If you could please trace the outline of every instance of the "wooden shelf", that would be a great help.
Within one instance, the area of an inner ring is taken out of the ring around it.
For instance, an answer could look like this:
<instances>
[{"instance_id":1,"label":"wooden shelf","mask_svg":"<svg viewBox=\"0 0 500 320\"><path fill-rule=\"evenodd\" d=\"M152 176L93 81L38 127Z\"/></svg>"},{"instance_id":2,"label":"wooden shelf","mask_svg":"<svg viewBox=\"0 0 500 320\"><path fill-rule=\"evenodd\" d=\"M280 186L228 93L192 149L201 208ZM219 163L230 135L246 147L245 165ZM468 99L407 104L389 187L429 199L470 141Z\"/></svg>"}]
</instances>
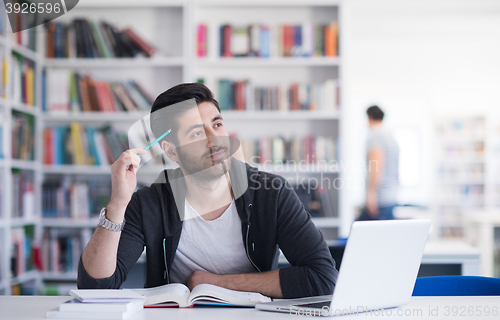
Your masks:
<instances>
[{"instance_id":1,"label":"wooden shelf","mask_svg":"<svg viewBox=\"0 0 500 320\"><path fill-rule=\"evenodd\" d=\"M332 6L336 6L340 4L341 0L310 0L312 1L304 0L296 0L292 2L285 0L275 0L271 1L265 0L258 0L241 2L237 2L233 0L206 0L202 1L199 1L198 5L208 7L231 7L240 8L256 6L262 7L271 6L269 7L292 6Z\"/></svg>"},{"instance_id":2,"label":"wooden shelf","mask_svg":"<svg viewBox=\"0 0 500 320\"><path fill-rule=\"evenodd\" d=\"M42 218L41 221L43 227L64 228L93 228L97 226L98 222L98 218L82 219L76 220L78 219L64 218Z\"/></svg>"},{"instance_id":3,"label":"wooden shelf","mask_svg":"<svg viewBox=\"0 0 500 320\"><path fill-rule=\"evenodd\" d=\"M340 115L338 111L329 112L323 111L295 110L297 111L242 111L226 110L222 110L221 114L225 120L271 120L275 121L278 120L282 121L295 120L335 120L340 118Z\"/></svg>"},{"instance_id":4,"label":"wooden shelf","mask_svg":"<svg viewBox=\"0 0 500 320\"><path fill-rule=\"evenodd\" d=\"M46 112L42 114L43 119L48 122L70 122L74 121L83 122L96 122L100 123L109 122L115 122L119 121L124 122L134 122L139 120L143 117L149 114L149 111L139 111L135 112L57 112L49 113L51 112Z\"/></svg>"},{"instance_id":5,"label":"wooden shelf","mask_svg":"<svg viewBox=\"0 0 500 320\"><path fill-rule=\"evenodd\" d=\"M324 173L340 173L337 169L333 170L332 168L335 164L301 164L273 164L269 163L264 165L258 164L251 164L259 169L259 170L272 173L284 175L289 174L297 174L306 173L304 174L317 173L319 174Z\"/></svg>"},{"instance_id":6,"label":"wooden shelf","mask_svg":"<svg viewBox=\"0 0 500 320\"><path fill-rule=\"evenodd\" d=\"M14 285L23 283L39 279L40 276L38 272L39 271L33 270L29 271L28 271L10 280L10 285Z\"/></svg>"},{"instance_id":7,"label":"wooden shelf","mask_svg":"<svg viewBox=\"0 0 500 320\"><path fill-rule=\"evenodd\" d=\"M43 280L48 281L76 281L77 279L77 272L41 272L40 275Z\"/></svg>"},{"instance_id":8,"label":"wooden shelf","mask_svg":"<svg viewBox=\"0 0 500 320\"><path fill-rule=\"evenodd\" d=\"M204 59L198 58L195 62L196 67L272 67L315 67L313 66L322 67L338 67L340 63L339 57L275 57L269 58L247 57L239 57L235 58L217 58L213 59L209 58Z\"/></svg>"},{"instance_id":9,"label":"wooden shelf","mask_svg":"<svg viewBox=\"0 0 500 320\"><path fill-rule=\"evenodd\" d=\"M32 115L36 116L39 112L36 106L32 106L21 103L15 102L16 103L12 103L11 109L17 111Z\"/></svg>"},{"instance_id":10,"label":"wooden shelf","mask_svg":"<svg viewBox=\"0 0 500 320\"><path fill-rule=\"evenodd\" d=\"M23 217L16 217L11 219L11 226L14 227L22 227L28 225L33 225L38 223L38 220L34 218L27 219Z\"/></svg>"},{"instance_id":11,"label":"wooden shelf","mask_svg":"<svg viewBox=\"0 0 500 320\"><path fill-rule=\"evenodd\" d=\"M88 165L83 166L75 165L44 165L42 169L42 173L47 174L64 174L87 175L111 175L111 166L107 165L100 166ZM139 169L138 174L158 174L165 169L171 169L175 168L173 164L166 167L166 168L161 165L151 165L143 166Z\"/></svg>"},{"instance_id":12,"label":"wooden shelf","mask_svg":"<svg viewBox=\"0 0 500 320\"><path fill-rule=\"evenodd\" d=\"M78 7L85 8L94 8L109 7L113 8L120 7L134 8L137 7L182 7L187 2L184 0L167 0L169 1L161 0L143 0L139 1L123 0L108 0L104 1L100 0L87 0L81 1L78 5Z\"/></svg>"},{"instance_id":13,"label":"wooden shelf","mask_svg":"<svg viewBox=\"0 0 500 320\"><path fill-rule=\"evenodd\" d=\"M29 49L25 47L12 42L11 47L12 51L18 53L26 58L27 58L35 62L36 62L39 56L38 55L36 52Z\"/></svg>"},{"instance_id":14,"label":"wooden shelf","mask_svg":"<svg viewBox=\"0 0 500 320\"><path fill-rule=\"evenodd\" d=\"M107 165L100 166L88 165L83 166L75 165L44 165L42 168L42 173L47 174L75 174L98 175L107 175L111 173L111 166Z\"/></svg>"},{"instance_id":15,"label":"wooden shelf","mask_svg":"<svg viewBox=\"0 0 500 320\"><path fill-rule=\"evenodd\" d=\"M11 165L13 168L29 170L34 170L37 168L38 164L37 162L33 161L20 160L16 159L11 159Z\"/></svg>"},{"instance_id":16,"label":"wooden shelf","mask_svg":"<svg viewBox=\"0 0 500 320\"><path fill-rule=\"evenodd\" d=\"M180 57L171 58L157 57L147 58L139 57L137 58L71 58L49 59L45 59L44 66L48 68L84 68L89 69L96 68L100 69L105 68L133 68L156 67L184 67L184 58Z\"/></svg>"}]
</instances>

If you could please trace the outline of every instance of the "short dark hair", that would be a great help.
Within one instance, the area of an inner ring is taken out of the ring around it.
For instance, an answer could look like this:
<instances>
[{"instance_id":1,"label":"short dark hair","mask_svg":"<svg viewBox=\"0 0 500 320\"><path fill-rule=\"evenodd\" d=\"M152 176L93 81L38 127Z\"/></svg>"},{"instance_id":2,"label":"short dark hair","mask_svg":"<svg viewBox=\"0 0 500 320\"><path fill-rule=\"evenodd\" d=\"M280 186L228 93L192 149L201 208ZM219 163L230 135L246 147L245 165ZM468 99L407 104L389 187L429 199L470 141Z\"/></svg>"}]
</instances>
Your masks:
<instances>
[{"instance_id":1,"label":"short dark hair","mask_svg":"<svg viewBox=\"0 0 500 320\"><path fill-rule=\"evenodd\" d=\"M196 105L206 102L213 103L220 113L219 103L214 97L210 89L204 85L199 83L183 83L173 87L160 94L155 100L151 108L150 115L150 123L151 129L156 138L158 137L171 128L172 134L167 135L162 141L169 141L177 145L178 143L178 130L179 123L178 119L180 115L189 110L191 106L190 104L181 104L179 108L172 108L168 110L168 117L165 117L166 113L158 111L169 106L192 99L196 100Z\"/></svg>"},{"instance_id":2,"label":"short dark hair","mask_svg":"<svg viewBox=\"0 0 500 320\"><path fill-rule=\"evenodd\" d=\"M374 105L374 106L369 107L366 112L369 118L373 120L378 120L382 121L384 117L384 113L378 106Z\"/></svg>"}]
</instances>

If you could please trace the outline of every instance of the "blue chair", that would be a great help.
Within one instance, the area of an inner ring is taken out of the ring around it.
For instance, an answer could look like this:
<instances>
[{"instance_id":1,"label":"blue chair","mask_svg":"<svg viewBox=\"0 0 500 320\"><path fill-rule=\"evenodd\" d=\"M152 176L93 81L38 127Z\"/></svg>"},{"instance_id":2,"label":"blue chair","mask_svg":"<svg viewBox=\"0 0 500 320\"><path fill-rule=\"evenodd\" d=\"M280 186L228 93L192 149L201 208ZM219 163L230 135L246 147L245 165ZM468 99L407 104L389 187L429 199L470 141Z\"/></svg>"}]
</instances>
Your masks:
<instances>
[{"instance_id":1,"label":"blue chair","mask_svg":"<svg viewBox=\"0 0 500 320\"><path fill-rule=\"evenodd\" d=\"M436 276L434 277L421 277L416 280L412 296L489 296L500 295L500 279L496 278L476 276Z\"/></svg>"}]
</instances>

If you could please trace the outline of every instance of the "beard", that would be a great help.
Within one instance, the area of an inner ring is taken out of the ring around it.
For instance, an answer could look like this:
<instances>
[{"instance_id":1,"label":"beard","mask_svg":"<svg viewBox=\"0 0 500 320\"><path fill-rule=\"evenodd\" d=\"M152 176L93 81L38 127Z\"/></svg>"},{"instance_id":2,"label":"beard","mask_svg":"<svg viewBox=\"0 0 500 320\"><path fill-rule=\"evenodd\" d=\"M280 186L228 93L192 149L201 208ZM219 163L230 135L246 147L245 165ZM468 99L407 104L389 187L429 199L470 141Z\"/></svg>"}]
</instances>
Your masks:
<instances>
[{"instance_id":1,"label":"beard","mask_svg":"<svg viewBox=\"0 0 500 320\"><path fill-rule=\"evenodd\" d=\"M188 149L196 146L188 146L190 145L177 148L177 152L179 157L179 164L181 167L185 176L189 175L196 180L205 183L212 182L223 176L229 169L231 165L231 160L227 147L222 146L209 151L198 158L192 156ZM223 152L223 156L218 159L211 159L211 155L219 152Z\"/></svg>"}]
</instances>

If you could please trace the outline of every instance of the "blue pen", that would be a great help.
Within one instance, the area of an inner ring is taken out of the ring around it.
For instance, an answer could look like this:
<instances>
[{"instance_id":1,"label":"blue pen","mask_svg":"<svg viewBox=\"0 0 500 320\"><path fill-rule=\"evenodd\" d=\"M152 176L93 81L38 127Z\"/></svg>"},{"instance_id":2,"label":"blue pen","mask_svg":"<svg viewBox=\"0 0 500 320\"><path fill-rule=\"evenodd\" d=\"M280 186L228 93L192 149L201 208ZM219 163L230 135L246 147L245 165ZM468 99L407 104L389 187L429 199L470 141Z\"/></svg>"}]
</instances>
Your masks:
<instances>
[{"instance_id":1,"label":"blue pen","mask_svg":"<svg viewBox=\"0 0 500 320\"><path fill-rule=\"evenodd\" d=\"M171 129L167 130L166 132L156 139L151 143L142 150L145 150L146 151L159 141L171 132ZM139 156L140 156L140 154L136 154ZM128 170L128 167L127 168Z\"/></svg>"},{"instance_id":2,"label":"blue pen","mask_svg":"<svg viewBox=\"0 0 500 320\"><path fill-rule=\"evenodd\" d=\"M171 132L171 129L168 130L163 134L147 146L144 149L145 151L152 147L155 144L162 139Z\"/></svg>"}]
</instances>

